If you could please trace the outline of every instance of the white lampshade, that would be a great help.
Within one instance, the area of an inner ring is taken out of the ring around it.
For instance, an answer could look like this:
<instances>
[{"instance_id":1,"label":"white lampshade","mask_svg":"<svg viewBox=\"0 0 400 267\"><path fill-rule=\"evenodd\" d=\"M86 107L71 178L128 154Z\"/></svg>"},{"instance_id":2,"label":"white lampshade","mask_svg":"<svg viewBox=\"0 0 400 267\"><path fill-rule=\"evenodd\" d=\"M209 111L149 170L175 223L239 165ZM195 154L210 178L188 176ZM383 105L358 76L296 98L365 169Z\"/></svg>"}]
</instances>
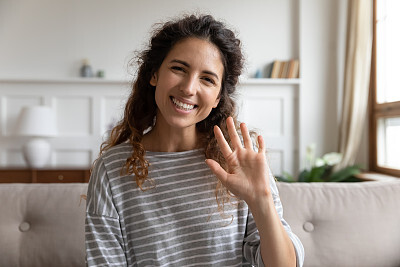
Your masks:
<instances>
[{"instance_id":1,"label":"white lampshade","mask_svg":"<svg viewBox=\"0 0 400 267\"><path fill-rule=\"evenodd\" d=\"M28 106L21 109L20 115L17 122L16 134L22 136L45 137L49 137L56 136L57 132L56 125L56 120L54 111L50 107L44 106Z\"/></svg>"},{"instance_id":2,"label":"white lampshade","mask_svg":"<svg viewBox=\"0 0 400 267\"><path fill-rule=\"evenodd\" d=\"M46 137L52 137L57 135L55 114L51 108L44 106L28 106L22 108L16 127L16 134L22 136L28 136L32 138L23 146L23 155L29 167L34 168L42 168L46 166L51 154L51 146Z\"/></svg>"}]
</instances>

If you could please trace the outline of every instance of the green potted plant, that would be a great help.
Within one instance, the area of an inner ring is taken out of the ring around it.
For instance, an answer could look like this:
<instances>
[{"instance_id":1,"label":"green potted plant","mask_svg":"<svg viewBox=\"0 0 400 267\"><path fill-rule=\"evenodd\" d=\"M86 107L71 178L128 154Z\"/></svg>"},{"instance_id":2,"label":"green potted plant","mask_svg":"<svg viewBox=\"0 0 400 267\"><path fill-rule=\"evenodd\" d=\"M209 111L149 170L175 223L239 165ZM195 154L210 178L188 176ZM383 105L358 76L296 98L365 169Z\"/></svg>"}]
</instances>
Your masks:
<instances>
[{"instance_id":1,"label":"green potted plant","mask_svg":"<svg viewBox=\"0 0 400 267\"><path fill-rule=\"evenodd\" d=\"M342 154L334 152L328 153L319 158L314 158L315 152L315 145L313 144L307 147L306 158L307 167L299 173L297 179L292 175L286 172L282 173L284 174L275 178L279 181L286 182L357 182L362 181L354 176L361 172L361 167L356 165L348 166L338 170L335 166L342 161Z\"/></svg>"}]
</instances>

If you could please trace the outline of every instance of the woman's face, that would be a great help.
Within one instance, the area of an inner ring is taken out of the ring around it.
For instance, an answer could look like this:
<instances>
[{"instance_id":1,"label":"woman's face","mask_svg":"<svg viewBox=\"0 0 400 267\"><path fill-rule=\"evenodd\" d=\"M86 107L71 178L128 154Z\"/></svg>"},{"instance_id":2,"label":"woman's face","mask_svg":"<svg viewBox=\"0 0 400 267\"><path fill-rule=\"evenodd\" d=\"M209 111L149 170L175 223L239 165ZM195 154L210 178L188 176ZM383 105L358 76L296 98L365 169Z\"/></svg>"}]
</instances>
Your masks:
<instances>
[{"instance_id":1,"label":"woman's face","mask_svg":"<svg viewBox=\"0 0 400 267\"><path fill-rule=\"evenodd\" d=\"M182 40L175 44L164 60L158 71L153 76L150 82L151 86L156 86L155 99L158 108L156 125L164 127L181 128L194 127L199 122L205 119L218 104L224 69L219 50L215 45L205 40L194 38L188 38Z\"/></svg>"}]
</instances>

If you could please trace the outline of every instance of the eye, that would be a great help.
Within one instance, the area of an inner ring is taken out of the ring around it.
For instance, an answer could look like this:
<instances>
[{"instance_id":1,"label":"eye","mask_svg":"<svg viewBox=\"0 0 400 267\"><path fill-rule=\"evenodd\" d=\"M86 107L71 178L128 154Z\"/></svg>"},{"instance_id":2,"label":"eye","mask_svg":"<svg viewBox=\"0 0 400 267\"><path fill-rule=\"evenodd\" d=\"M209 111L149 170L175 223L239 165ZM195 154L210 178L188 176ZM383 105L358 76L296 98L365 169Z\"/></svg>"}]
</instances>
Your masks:
<instances>
[{"instance_id":1,"label":"eye","mask_svg":"<svg viewBox=\"0 0 400 267\"><path fill-rule=\"evenodd\" d=\"M214 79L211 78L206 76L207 77L203 77L202 79L209 84L215 85L216 84L214 80Z\"/></svg>"},{"instance_id":2,"label":"eye","mask_svg":"<svg viewBox=\"0 0 400 267\"><path fill-rule=\"evenodd\" d=\"M171 66L171 70L179 72L184 72L184 71L183 67L177 66Z\"/></svg>"}]
</instances>

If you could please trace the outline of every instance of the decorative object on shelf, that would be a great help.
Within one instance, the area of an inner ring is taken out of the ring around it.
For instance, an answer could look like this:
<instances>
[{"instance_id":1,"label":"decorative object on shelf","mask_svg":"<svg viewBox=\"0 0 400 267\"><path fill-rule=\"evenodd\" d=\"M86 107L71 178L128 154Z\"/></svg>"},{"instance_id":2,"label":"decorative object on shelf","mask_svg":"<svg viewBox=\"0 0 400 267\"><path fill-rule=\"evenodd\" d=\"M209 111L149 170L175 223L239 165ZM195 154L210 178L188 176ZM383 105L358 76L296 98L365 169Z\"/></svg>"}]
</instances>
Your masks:
<instances>
[{"instance_id":1,"label":"decorative object on shelf","mask_svg":"<svg viewBox=\"0 0 400 267\"><path fill-rule=\"evenodd\" d=\"M288 64L288 68L286 78L299 78L299 60L295 59L291 59Z\"/></svg>"},{"instance_id":2,"label":"decorative object on shelf","mask_svg":"<svg viewBox=\"0 0 400 267\"><path fill-rule=\"evenodd\" d=\"M44 106L28 106L22 108L17 123L16 134L20 136L28 136L32 138L23 146L23 152L24 158L29 167L34 168L43 168L49 160L51 152L51 148L50 144L46 138L53 137L57 135L55 112L50 107Z\"/></svg>"},{"instance_id":3,"label":"decorative object on shelf","mask_svg":"<svg viewBox=\"0 0 400 267\"><path fill-rule=\"evenodd\" d=\"M275 62L270 62L270 63L265 65L263 71L264 75L262 75L266 78L271 78L272 71L274 63Z\"/></svg>"},{"instance_id":4,"label":"decorative object on shelf","mask_svg":"<svg viewBox=\"0 0 400 267\"><path fill-rule=\"evenodd\" d=\"M104 70L98 70L96 76L99 78L104 78L105 77L105 73Z\"/></svg>"},{"instance_id":5,"label":"decorative object on shelf","mask_svg":"<svg viewBox=\"0 0 400 267\"><path fill-rule=\"evenodd\" d=\"M255 78L263 78L262 72L261 69L258 69L255 74Z\"/></svg>"},{"instance_id":6,"label":"decorative object on shelf","mask_svg":"<svg viewBox=\"0 0 400 267\"><path fill-rule=\"evenodd\" d=\"M80 70L80 76L83 77L93 77L93 73L92 68L89 63L89 61L86 57L82 62L82 66Z\"/></svg>"},{"instance_id":7,"label":"decorative object on shelf","mask_svg":"<svg viewBox=\"0 0 400 267\"><path fill-rule=\"evenodd\" d=\"M276 60L273 62L272 69L270 77L271 78L299 78L299 60L295 59L292 59L288 61L284 61Z\"/></svg>"},{"instance_id":8,"label":"decorative object on shelf","mask_svg":"<svg viewBox=\"0 0 400 267\"><path fill-rule=\"evenodd\" d=\"M302 171L300 173L297 179L288 173L284 172L282 176L277 176L276 179L282 182L357 182L362 181L354 176L361 172L361 168L356 165L346 167L339 170L335 170L335 166L341 162L342 158L342 154L334 152L327 153L320 158L315 158L315 144L307 146L306 159L307 167Z\"/></svg>"},{"instance_id":9,"label":"decorative object on shelf","mask_svg":"<svg viewBox=\"0 0 400 267\"><path fill-rule=\"evenodd\" d=\"M271 73L270 78L279 78L279 75L282 64L282 61L278 60L275 60L273 63L272 69Z\"/></svg>"}]
</instances>

